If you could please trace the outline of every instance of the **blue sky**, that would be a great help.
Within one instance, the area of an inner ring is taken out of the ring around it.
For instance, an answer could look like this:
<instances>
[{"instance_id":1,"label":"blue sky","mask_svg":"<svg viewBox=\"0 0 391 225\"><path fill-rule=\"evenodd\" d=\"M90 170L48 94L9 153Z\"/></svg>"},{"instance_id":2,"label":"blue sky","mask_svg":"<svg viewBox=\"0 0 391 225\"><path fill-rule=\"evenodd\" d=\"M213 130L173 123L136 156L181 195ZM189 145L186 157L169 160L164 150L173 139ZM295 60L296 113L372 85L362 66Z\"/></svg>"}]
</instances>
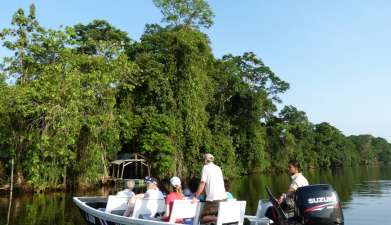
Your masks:
<instances>
[{"instance_id":1,"label":"blue sky","mask_svg":"<svg viewBox=\"0 0 391 225\"><path fill-rule=\"evenodd\" d=\"M240 54L246 51L253 51L283 79L291 84L291 88L282 96L283 104L290 104L306 112L310 120L315 123L326 121L343 131L345 135L358 134L368 134L384 137L391 142L391 105L389 101L391 94L391 26L391 1L383 0L362 1L352 0L330 0L326 1L314 0L291 1L287 0L211 0L210 3L215 14L215 25L206 32L210 37L214 54L219 57L227 53ZM86 23L94 19L105 19L117 27L128 32L131 39L138 40L144 29L144 24L160 22L161 16L159 10L154 7L151 0L117 0L113 1L89 0L78 1L74 0L61 1L49 0L32 1L24 0L3 0L0 9L0 29L9 26L12 14L20 7L27 9L29 4L36 3L38 20L46 27L57 28L61 25L73 25L80 22ZM0 47L0 57L8 54Z\"/></svg>"}]
</instances>

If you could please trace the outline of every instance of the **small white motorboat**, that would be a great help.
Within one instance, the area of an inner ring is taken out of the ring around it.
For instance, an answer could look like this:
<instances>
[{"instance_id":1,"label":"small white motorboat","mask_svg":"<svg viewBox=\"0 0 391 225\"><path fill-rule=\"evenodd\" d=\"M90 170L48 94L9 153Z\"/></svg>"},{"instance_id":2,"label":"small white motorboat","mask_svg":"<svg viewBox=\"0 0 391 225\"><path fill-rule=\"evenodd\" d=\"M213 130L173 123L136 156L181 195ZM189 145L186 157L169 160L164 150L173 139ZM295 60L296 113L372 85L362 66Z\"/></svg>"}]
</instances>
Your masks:
<instances>
[{"instance_id":1,"label":"small white motorboat","mask_svg":"<svg viewBox=\"0 0 391 225\"><path fill-rule=\"evenodd\" d=\"M271 191L267 188L269 195L269 200L265 201L259 201L257 212L255 216L245 215L246 202L233 200L220 202L218 212L216 225L243 225L244 222L251 225L266 225L273 224L273 221L266 217L267 212L272 206L276 215L274 224L285 225L344 225L344 219L338 195L330 185L324 184L306 186L298 189L294 198L295 206L291 214L287 214L278 204ZM182 224L193 225L199 225L200 212L202 212L203 202L193 203L189 200L178 200L174 201L171 217L169 222L162 221L159 216L164 215L165 209L164 199L137 199L131 217L126 217L122 216L127 207L128 198L120 196L109 196L108 198L98 197L73 197L74 202L79 208L83 217L88 225L158 225L177 224L180 220Z\"/></svg>"},{"instance_id":2,"label":"small white motorboat","mask_svg":"<svg viewBox=\"0 0 391 225\"><path fill-rule=\"evenodd\" d=\"M120 196L109 196L108 198L100 197L74 197L73 200L79 209L83 217L88 225L157 225L178 224L177 221L182 221L183 224L194 225L199 225L199 219L203 204L202 202L192 203L191 200L178 200L174 201L172 212L170 217L170 221L166 222L160 220L159 216L164 215L165 207L164 199L137 199L131 217L126 217L122 216L127 207L128 198ZM245 214L246 201L240 201L232 200L232 201L219 202L219 207L216 225L243 225ZM259 219L257 225L267 225L270 223L259 223Z\"/></svg>"}]
</instances>

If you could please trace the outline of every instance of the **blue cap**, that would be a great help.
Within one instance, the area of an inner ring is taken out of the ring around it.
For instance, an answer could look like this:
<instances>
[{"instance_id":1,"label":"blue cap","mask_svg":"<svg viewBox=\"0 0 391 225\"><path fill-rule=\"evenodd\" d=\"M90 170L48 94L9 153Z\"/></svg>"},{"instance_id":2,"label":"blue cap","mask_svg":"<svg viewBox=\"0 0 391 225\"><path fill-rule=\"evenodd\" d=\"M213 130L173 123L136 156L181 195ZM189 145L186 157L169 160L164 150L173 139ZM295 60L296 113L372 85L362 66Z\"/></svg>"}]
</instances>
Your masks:
<instances>
[{"instance_id":1,"label":"blue cap","mask_svg":"<svg viewBox=\"0 0 391 225\"><path fill-rule=\"evenodd\" d=\"M157 179L153 177L147 176L144 178L144 182L147 183L151 183L158 184Z\"/></svg>"}]
</instances>

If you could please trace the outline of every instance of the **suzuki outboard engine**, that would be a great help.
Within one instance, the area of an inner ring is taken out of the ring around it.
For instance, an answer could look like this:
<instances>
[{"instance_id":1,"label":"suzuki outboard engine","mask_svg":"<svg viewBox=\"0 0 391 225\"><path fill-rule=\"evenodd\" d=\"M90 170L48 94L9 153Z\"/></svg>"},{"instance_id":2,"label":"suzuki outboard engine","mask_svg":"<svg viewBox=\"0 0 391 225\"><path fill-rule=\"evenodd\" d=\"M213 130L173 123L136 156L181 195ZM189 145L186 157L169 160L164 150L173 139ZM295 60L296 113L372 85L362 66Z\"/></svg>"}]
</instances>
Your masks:
<instances>
[{"instance_id":1,"label":"suzuki outboard engine","mask_svg":"<svg viewBox=\"0 0 391 225\"><path fill-rule=\"evenodd\" d=\"M295 204L294 219L298 222L302 224L309 225L334 225L338 224L343 225L344 223L344 219L341 207L338 196L336 192L330 185L324 184L319 184L315 185L311 185L299 188L296 192L295 197Z\"/></svg>"}]
</instances>

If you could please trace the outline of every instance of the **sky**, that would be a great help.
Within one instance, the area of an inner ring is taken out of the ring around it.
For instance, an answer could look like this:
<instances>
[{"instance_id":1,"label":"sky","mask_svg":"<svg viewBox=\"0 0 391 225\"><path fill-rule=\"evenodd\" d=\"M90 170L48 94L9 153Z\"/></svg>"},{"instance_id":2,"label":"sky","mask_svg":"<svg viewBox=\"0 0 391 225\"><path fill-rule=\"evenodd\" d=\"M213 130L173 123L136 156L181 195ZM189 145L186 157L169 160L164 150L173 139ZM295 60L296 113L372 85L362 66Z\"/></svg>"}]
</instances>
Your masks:
<instances>
[{"instance_id":1,"label":"sky","mask_svg":"<svg viewBox=\"0 0 391 225\"><path fill-rule=\"evenodd\" d=\"M209 0L211 7L215 14L213 27L205 31L209 36L214 54L217 58L229 53L240 56L243 52L252 51L281 78L290 84L290 89L281 96L284 105L292 105L305 112L312 123L328 122L339 129L346 135L369 134L386 138L391 143L391 101L391 25L391 1L385 0L330 0L326 1L316 0L303 0L299 1L285 0ZM9 27L12 15L19 8L27 9L32 2L36 5L38 19L43 26L52 28L90 22L94 19L104 19L120 29L126 31L133 40L139 40L146 23L159 23L161 19L160 11L154 7L152 0L62 0L0 0L0 28ZM0 47L0 58L8 54L4 49Z\"/></svg>"}]
</instances>

